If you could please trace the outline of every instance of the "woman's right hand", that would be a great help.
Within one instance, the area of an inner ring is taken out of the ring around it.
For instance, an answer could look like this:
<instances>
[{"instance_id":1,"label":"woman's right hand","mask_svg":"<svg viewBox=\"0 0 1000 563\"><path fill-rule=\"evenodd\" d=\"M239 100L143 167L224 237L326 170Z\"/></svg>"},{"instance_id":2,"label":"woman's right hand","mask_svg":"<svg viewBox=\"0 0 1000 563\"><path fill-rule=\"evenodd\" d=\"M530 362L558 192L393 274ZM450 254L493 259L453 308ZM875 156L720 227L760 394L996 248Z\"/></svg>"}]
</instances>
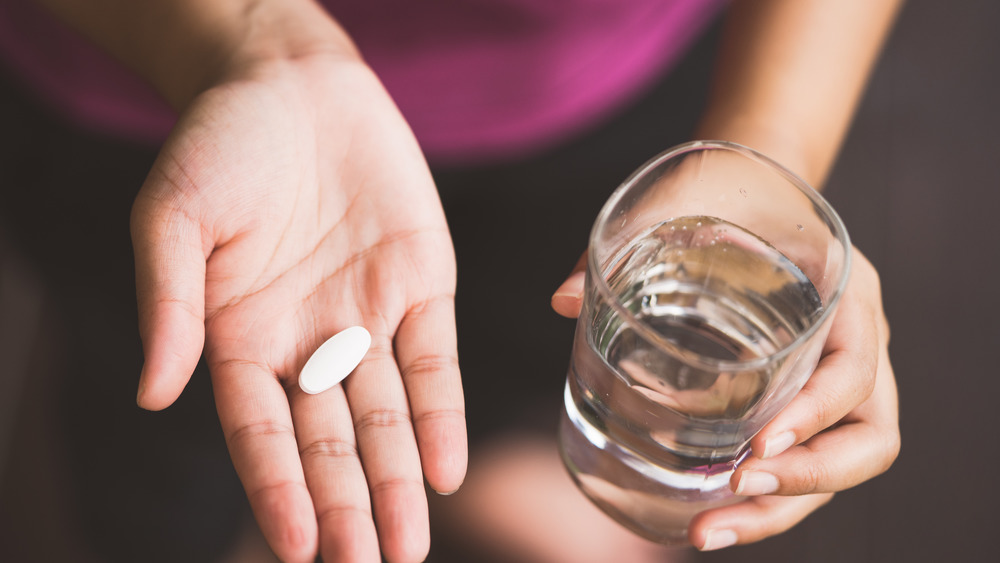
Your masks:
<instances>
[{"instance_id":1,"label":"woman's right hand","mask_svg":"<svg viewBox=\"0 0 1000 563\"><path fill-rule=\"evenodd\" d=\"M243 45L249 57L234 56L217 81L189 102L135 201L132 216L141 329L145 358L137 402L146 409L164 409L179 396L204 350L211 374L220 420L235 465L261 529L275 553L284 561L313 561L318 552L331 561L402 561L422 561L430 545L424 480L438 492L454 492L464 479L467 457L463 396L458 368L454 316L455 266L451 241L433 181L410 130L373 73L350 50L300 49L292 56L266 56ZM316 396L299 390L296 376L308 357L326 338L353 324L370 330L374 342L363 362L344 383Z\"/></svg>"}]
</instances>

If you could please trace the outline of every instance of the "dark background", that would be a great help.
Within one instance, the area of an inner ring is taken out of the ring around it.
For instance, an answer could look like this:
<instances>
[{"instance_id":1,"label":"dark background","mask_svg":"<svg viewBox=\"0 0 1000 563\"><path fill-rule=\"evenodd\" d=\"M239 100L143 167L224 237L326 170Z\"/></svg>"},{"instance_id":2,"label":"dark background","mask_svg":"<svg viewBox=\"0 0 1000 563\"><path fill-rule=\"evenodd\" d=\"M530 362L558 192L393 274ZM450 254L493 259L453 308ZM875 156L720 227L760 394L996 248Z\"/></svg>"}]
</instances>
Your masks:
<instances>
[{"instance_id":1,"label":"dark background","mask_svg":"<svg viewBox=\"0 0 1000 563\"><path fill-rule=\"evenodd\" d=\"M995 227L1000 206L1000 114L993 108L1000 95L1000 4L987 0L911 0L905 7L876 72L825 193L844 218L854 241L881 272L886 310L892 329L891 354L900 390L902 451L895 465L884 475L842 494L789 533L752 545L697 556L699 561L918 562L995 559L1000 489L995 480L1000 440L993 424L1000 390L993 355L1000 346L1000 297L995 288L1000 272ZM23 438L21 431L41 420L21 415L21 426L11 426L25 395L35 388L35 401L46 396L23 374L32 345L50 336L37 331L46 306L30 274L22 270L9 245L0 244L0 468L10 468L10 445ZM53 453L42 445L28 452L42 460ZM59 514L25 515L43 522ZM0 485L12 473L0 471ZM17 491L8 479L4 491ZM33 464L21 459L20 470Z\"/></svg>"},{"instance_id":2,"label":"dark background","mask_svg":"<svg viewBox=\"0 0 1000 563\"><path fill-rule=\"evenodd\" d=\"M935 0L912 0L905 5L825 193L842 215L855 242L881 273L886 312L893 332L889 349L900 389L902 450L894 466L883 476L840 495L790 533L754 546L736 548L702 558L706 561L915 562L996 560L1000 490L996 480L1000 441L995 423L1000 385L997 378L997 352L1000 348L1000 295L997 291L1000 257L997 214L1000 209L1000 114L995 106L1000 97L1000 4L989 1L940 2Z\"/></svg>"}]
</instances>

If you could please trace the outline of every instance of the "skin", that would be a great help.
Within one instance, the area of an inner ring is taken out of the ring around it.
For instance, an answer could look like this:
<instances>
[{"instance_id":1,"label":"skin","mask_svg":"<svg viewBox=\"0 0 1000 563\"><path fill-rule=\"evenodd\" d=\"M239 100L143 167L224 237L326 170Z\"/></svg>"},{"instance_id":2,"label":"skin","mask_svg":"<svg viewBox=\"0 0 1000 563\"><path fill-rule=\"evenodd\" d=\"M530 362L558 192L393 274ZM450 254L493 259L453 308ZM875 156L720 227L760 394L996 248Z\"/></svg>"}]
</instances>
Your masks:
<instances>
[{"instance_id":1,"label":"skin","mask_svg":"<svg viewBox=\"0 0 1000 563\"><path fill-rule=\"evenodd\" d=\"M141 332L145 358L136 401L153 411L168 407L180 394L203 352L209 366L219 417L233 461L261 529L273 552L283 561L312 562L318 553L328 561L419 561L426 557L430 539L425 485L444 493L456 490L464 479L467 461L464 403L458 366L454 317L455 265L450 237L430 173L408 126L342 30L312 2L152 1L139 5L108 0L96 7L52 1L50 7L146 77L179 109L181 117L134 201L132 219ZM361 365L341 386L311 397L297 388L297 374L312 352L330 336L354 324L370 330L373 344Z\"/></svg>"},{"instance_id":2,"label":"skin","mask_svg":"<svg viewBox=\"0 0 1000 563\"><path fill-rule=\"evenodd\" d=\"M140 326L147 355L138 400L144 408L164 408L177 397L199 355L201 326L220 419L230 452L265 537L282 560L311 561L318 547L329 561L378 560L379 547L391 561L421 560L429 547L429 532L423 478L439 492L457 489L465 472L464 408L457 361L453 303L455 272L450 239L432 183L414 141L367 68L317 55L290 68L280 65L198 96L163 151L135 202L132 219L140 300ZM299 390L296 377L308 357L326 338L353 324L369 329L374 341L363 363L343 384L317 396ZM338 96L339 104L319 104L312 96ZM329 68L344 64L333 80ZM226 139L245 138L237 147ZM275 113L274 105L292 109Z\"/></svg>"},{"instance_id":3,"label":"skin","mask_svg":"<svg viewBox=\"0 0 1000 563\"><path fill-rule=\"evenodd\" d=\"M883 313L877 272L855 248L853 270L832 325L819 365L798 395L751 440L752 455L740 465L729 482L734 493L747 497L748 502L703 512L694 518L689 528L689 541L701 550L711 550L758 541L791 528L831 499L836 491L846 490L886 471L898 455L900 445L896 383L888 355L889 328ZM560 314L572 318L579 316L583 293L583 270L576 270L553 295L552 306Z\"/></svg>"},{"instance_id":4,"label":"skin","mask_svg":"<svg viewBox=\"0 0 1000 563\"><path fill-rule=\"evenodd\" d=\"M704 512L695 518L688 531L692 545L707 550L754 542L789 529L832 498L834 493L854 486L886 471L898 455L900 444L896 382L888 354L889 327L883 311L878 274L865 257L854 248L852 273L833 323L819 366L796 398L751 440L752 454L737 470L730 481L733 491L749 498L749 502ZM873 64L901 3L896 0L828 2L820 0L736 1L728 16L712 97L696 137L732 141L754 147L790 168L813 186L820 187L832 165ZM583 258L552 298L552 307L563 316L578 317L582 298L585 262Z\"/></svg>"},{"instance_id":5,"label":"skin","mask_svg":"<svg viewBox=\"0 0 1000 563\"><path fill-rule=\"evenodd\" d=\"M429 171L408 126L342 29L321 9L308 0L145 0L41 1L56 15L91 38L154 85L182 116L134 202L132 224L144 362L137 400L144 409L165 409L179 396L203 352L209 364L220 419L234 463L266 540L282 561L312 561L318 553L327 561L419 561L428 554L429 530L424 480L436 491L453 492L464 479L468 457L454 323L455 264L448 231ZM699 136L733 140L754 146L819 184L829 167L898 1L737 2L720 66L719 81ZM860 257L821 366L802 394L753 441L755 455L734 477L734 486L752 471L773 473L779 489L748 503L702 514L691 528L692 543L704 549L754 541L788 528L840 490L884 470L898 451L894 385L886 351L887 332L875 272ZM352 377L328 392L309 397L297 389L296 376L310 354L328 337L351 325L364 325L373 335L373 347ZM575 274L557 292L552 305L561 314L578 315L582 278ZM766 441L789 430L795 446L777 456Z\"/></svg>"}]
</instances>

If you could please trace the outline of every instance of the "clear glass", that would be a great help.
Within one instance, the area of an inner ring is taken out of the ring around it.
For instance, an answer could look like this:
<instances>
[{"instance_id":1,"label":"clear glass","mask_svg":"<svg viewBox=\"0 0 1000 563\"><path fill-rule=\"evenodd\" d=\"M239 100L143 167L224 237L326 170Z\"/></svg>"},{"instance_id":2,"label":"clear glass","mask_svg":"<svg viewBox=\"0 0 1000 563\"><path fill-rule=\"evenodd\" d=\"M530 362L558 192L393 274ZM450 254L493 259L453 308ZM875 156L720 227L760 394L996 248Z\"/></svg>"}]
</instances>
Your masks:
<instances>
[{"instance_id":1,"label":"clear glass","mask_svg":"<svg viewBox=\"0 0 1000 563\"><path fill-rule=\"evenodd\" d=\"M566 386L560 436L562 458L580 489L605 512L640 535L664 544L687 544L687 525L694 515L706 509L739 502L727 485L734 468L748 452L750 439L790 401L815 369L850 268L850 244L844 225L829 204L802 180L770 159L746 147L727 142L697 141L673 148L648 162L622 184L603 207L591 232L583 307L577 326Z\"/></svg>"}]
</instances>

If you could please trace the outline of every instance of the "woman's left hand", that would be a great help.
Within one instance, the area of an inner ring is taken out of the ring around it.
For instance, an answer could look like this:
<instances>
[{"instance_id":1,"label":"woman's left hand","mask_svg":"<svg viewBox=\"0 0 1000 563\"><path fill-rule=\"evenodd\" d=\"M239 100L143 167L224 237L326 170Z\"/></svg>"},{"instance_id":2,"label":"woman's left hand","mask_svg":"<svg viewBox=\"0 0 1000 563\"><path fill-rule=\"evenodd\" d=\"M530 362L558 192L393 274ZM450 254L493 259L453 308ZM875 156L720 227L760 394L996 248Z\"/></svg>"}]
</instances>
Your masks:
<instances>
[{"instance_id":1,"label":"woman's left hand","mask_svg":"<svg viewBox=\"0 0 1000 563\"><path fill-rule=\"evenodd\" d=\"M871 263L855 248L853 270L829 334L820 363L797 397L751 440L752 453L733 474L730 485L737 495L747 497L747 501L697 514L688 529L691 544L705 551L754 542L790 529L832 498L835 492L851 488L886 471L898 455L900 444L896 382L888 353L889 328L883 310L879 277ZM578 317L583 294L583 259L574 272L554 294L551 305L560 315Z\"/></svg>"}]
</instances>

